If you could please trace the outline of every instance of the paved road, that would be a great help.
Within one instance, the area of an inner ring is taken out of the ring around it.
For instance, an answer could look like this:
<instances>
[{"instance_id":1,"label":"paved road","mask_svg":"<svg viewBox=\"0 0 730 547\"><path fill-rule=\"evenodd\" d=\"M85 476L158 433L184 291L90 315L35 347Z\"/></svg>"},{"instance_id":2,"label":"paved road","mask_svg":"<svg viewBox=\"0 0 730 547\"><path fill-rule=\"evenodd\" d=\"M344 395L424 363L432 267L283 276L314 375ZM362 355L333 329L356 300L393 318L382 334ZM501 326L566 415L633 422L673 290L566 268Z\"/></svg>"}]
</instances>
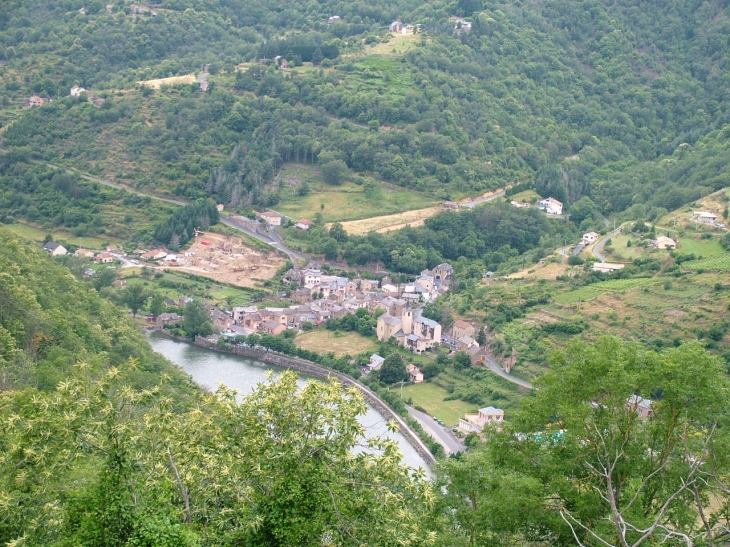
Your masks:
<instances>
[{"instance_id":1,"label":"paved road","mask_svg":"<svg viewBox=\"0 0 730 547\"><path fill-rule=\"evenodd\" d=\"M526 381L520 379L505 372L493 358L488 355L486 358L489 368L494 372L501 376L507 380L520 386L529 389L533 389L533 385Z\"/></svg>"},{"instance_id":2,"label":"paved road","mask_svg":"<svg viewBox=\"0 0 730 547\"><path fill-rule=\"evenodd\" d=\"M467 447L458 440L451 431L444 427L439 425L432 417L407 405L406 406L410 415L423 426L427 433L443 446L447 454L465 451Z\"/></svg>"},{"instance_id":3,"label":"paved road","mask_svg":"<svg viewBox=\"0 0 730 547\"><path fill-rule=\"evenodd\" d=\"M601 252L607 241L621 232L621 226L619 228L608 234L599 240L595 245L593 249L593 253L602 263L606 261L605 257Z\"/></svg>"},{"instance_id":4,"label":"paved road","mask_svg":"<svg viewBox=\"0 0 730 547\"><path fill-rule=\"evenodd\" d=\"M575 256L579 255L585 246L585 244L581 243L579 243L574 249L572 253L572 255L576 255Z\"/></svg>"},{"instance_id":5,"label":"paved road","mask_svg":"<svg viewBox=\"0 0 730 547\"><path fill-rule=\"evenodd\" d=\"M505 195L505 191L502 191L487 197L478 198L474 200L464 203L460 203L460 206L463 207L473 208L477 205L496 199Z\"/></svg>"},{"instance_id":6,"label":"paved road","mask_svg":"<svg viewBox=\"0 0 730 547\"><path fill-rule=\"evenodd\" d=\"M221 217L220 221L225 224L244 233L278 249L288 255L295 269L298 265L298 261L307 261L307 257L301 253L287 247L279 240L275 241L268 237L252 230L242 224L235 221L229 218Z\"/></svg>"}]
</instances>

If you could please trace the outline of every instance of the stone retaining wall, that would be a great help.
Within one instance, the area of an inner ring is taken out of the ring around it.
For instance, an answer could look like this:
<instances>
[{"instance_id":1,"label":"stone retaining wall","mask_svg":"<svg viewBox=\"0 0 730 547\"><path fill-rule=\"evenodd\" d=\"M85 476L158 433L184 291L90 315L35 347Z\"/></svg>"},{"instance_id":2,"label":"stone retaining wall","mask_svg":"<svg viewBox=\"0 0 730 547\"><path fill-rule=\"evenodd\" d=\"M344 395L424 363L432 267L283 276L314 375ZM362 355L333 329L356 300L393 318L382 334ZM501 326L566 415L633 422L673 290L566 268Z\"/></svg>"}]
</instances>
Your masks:
<instances>
[{"instance_id":1,"label":"stone retaining wall","mask_svg":"<svg viewBox=\"0 0 730 547\"><path fill-rule=\"evenodd\" d=\"M385 417L395 420L400 426L399 432L429 465L433 463L435 459L420 438L411 430L402 417L395 412L373 392L369 388L346 375L317 365L313 363L267 350L235 346L235 347L220 348L217 344L198 336L194 343L199 346L215 351L243 356L274 365L302 372L314 377L326 379L334 379L347 386L353 386L360 390L365 400L374 408ZM169 337L188 342L189 340L175 336L168 331L158 330Z\"/></svg>"}]
</instances>

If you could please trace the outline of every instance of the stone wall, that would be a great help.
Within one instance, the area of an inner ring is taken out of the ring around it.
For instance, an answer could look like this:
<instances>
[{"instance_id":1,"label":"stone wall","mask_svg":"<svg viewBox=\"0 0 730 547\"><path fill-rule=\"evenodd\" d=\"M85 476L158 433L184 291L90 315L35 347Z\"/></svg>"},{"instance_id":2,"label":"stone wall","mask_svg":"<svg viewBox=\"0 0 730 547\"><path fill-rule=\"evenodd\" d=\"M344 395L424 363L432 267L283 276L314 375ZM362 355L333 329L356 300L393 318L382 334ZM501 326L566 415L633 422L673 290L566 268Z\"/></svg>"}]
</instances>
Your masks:
<instances>
[{"instance_id":1,"label":"stone wall","mask_svg":"<svg viewBox=\"0 0 730 547\"><path fill-rule=\"evenodd\" d=\"M276 353L268 350L243 347L232 347L222 348L202 337L196 337L195 344L211 350L243 356L274 365L298 371L318 378L329 379L335 379L345 386L353 386L360 390L365 400L380 413L387 418L395 420L399 425L399 432L427 463L431 464L436 460L418 436L413 432L400 415L395 412L373 392L369 388L346 375L317 365L310 362ZM165 333L172 337L169 333Z\"/></svg>"}]
</instances>

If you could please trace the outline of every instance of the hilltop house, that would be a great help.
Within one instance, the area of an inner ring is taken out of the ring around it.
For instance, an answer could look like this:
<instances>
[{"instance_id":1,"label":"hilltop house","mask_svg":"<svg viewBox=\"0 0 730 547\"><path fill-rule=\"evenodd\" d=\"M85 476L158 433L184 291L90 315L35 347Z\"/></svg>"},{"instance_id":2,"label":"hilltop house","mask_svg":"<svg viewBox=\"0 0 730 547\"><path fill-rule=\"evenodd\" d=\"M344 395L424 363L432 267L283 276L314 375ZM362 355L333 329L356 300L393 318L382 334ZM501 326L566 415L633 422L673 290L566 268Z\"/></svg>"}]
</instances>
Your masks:
<instances>
[{"instance_id":1,"label":"hilltop house","mask_svg":"<svg viewBox=\"0 0 730 547\"><path fill-rule=\"evenodd\" d=\"M24 99L24 105L27 107L39 107L46 103L51 101L47 99L35 95Z\"/></svg>"},{"instance_id":2,"label":"hilltop house","mask_svg":"<svg viewBox=\"0 0 730 547\"><path fill-rule=\"evenodd\" d=\"M366 365L370 371L375 370L379 370L383 363L385 359L377 354L371 355L369 363Z\"/></svg>"},{"instance_id":3,"label":"hilltop house","mask_svg":"<svg viewBox=\"0 0 730 547\"><path fill-rule=\"evenodd\" d=\"M73 86L70 90L70 96L77 98L83 93L87 93L85 89L79 86Z\"/></svg>"},{"instance_id":4,"label":"hilltop house","mask_svg":"<svg viewBox=\"0 0 730 547\"><path fill-rule=\"evenodd\" d=\"M338 15L334 15L329 17L327 23L329 24L333 24L337 22L341 21L341 17Z\"/></svg>"},{"instance_id":5,"label":"hilltop house","mask_svg":"<svg viewBox=\"0 0 730 547\"><path fill-rule=\"evenodd\" d=\"M582 243L585 245L589 245L595 242L599 238L599 234L595 232L588 232L590 233L585 233L582 238Z\"/></svg>"},{"instance_id":6,"label":"hilltop house","mask_svg":"<svg viewBox=\"0 0 730 547\"><path fill-rule=\"evenodd\" d=\"M563 210L563 203L549 196L548 198L538 201L537 208L544 209L547 214L561 215Z\"/></svg>"},{"instance_id":7,"label":"hilltop house","mask_svg":"<svg viewBox=\"0 0 730 547\"><path fill-rule=\"evenodd\" d=\"M461 320L457 320L452 327L451 333L451 337L457 340L463 336L475 337L476 333L476 328L468 322Z\"/></svg>"},{"instance_id":8,"label":"hilltop house","mask_svg":"<svg viewBox=\"0 0 730 547\"><path fill-rule=\"evenodd\" d=\"M47 242L42 248L49 253L54 256L59 256L67 254L67 249L59 243L51 242Z\"/></svg>"},{"instance_id":9,"label":"hilltop house","mask_svg":"<svg viewBox=\"0 0 730 547\"><path fill-rule=\"evenodd\" d=\"M92 251L81 248L78 248L74 253L75 257L76 256L87 258L93 258L95 253Z\"/></svg>"},{"instance_id":10,"label":"hilltop house","mask_svg":"<svg viewBox=\"0 0 730 547\"><path fill-rule=\"evenodd\" d=\"M295 225L295 228L303 230L308 230L313 223L313 222L307 219L299 219Z\"/></svg>"},{"instance_id":11,"label":"hilltop house","mask_svg":"<svg viewBox=\"0 0 730 547\"><path fill-rule=\"evenodd\" d=\"M486 425L489 424L501 423L504 419L504 411L491 406L479 409L478 414L466 414L464 418L460 418L458 428L462 433L467 434L471 432L481 433Z\"/></svg>"},{"instance_id":12,"label":"hilltop house","mask_svg":"<svg viewBox=\"0 0 730 547\"><path fill-rule=\"evenodd\" d=\"M710 212L692 212L692 219L696 222L707 224L715 224L717 221L717 215Z\"/></svg>"}]
</instances>

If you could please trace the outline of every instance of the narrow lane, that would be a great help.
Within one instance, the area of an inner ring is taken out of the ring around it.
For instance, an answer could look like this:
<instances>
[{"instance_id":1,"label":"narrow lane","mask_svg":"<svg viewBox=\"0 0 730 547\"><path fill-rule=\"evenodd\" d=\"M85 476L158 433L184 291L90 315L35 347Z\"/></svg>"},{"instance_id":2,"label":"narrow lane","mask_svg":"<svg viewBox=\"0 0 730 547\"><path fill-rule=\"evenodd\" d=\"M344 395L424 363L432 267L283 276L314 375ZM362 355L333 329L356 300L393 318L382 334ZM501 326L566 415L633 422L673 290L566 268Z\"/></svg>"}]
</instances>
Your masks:
<instances>
[{"instance_id":1,"label":"narrow lane","mask_svg":"<svg viewBox=\"0 0 730 547\"><path fill-rule=\"evenodd\" d=\"M489 368L494 372L501 376L507 380L520 386L528 389L532 389L535 387L530 383L511 375L503 370L495 360L492 357L488 356L486 358Z\"/></svg>"},{"instance_id":2,"label":"narrow lane","mask_svg":"<svg viewBox=\"0 0 730 547\"><path fill-rule=\"evenodd\" d=\"M612 238L621 232L622 227L620 227L605 236L596 243L593 249L593 253L595 257L599 259L602 263L606 261L605 257L602 253L603 248L608 240Z\"/></svg>"},{"instance_id":3,"label":"narrow lane","mask_svg":"<svg viewBox=\"0 0 730 547\"><path fill-rule=\"evenodd\" d=\"M407 405L406 406L409 413L413 418L421 424L428 434L443 446L447 454L465 451L467 447L458 440L450 430L443 426L438 425L434 418Z\"/></svg>"},{"instance_id":4,"label":"narrow lane","mask_svg":"<svg viewBox=\"0 0 730 547\"><path fill-rule=\"evenodd\" d=\"M501 191L489 196L480 198L464 203L459 203L460 207L464 207L473 208L477 205L491 201L505 195L505 191Z\"/></svg>"}]
</instances>

